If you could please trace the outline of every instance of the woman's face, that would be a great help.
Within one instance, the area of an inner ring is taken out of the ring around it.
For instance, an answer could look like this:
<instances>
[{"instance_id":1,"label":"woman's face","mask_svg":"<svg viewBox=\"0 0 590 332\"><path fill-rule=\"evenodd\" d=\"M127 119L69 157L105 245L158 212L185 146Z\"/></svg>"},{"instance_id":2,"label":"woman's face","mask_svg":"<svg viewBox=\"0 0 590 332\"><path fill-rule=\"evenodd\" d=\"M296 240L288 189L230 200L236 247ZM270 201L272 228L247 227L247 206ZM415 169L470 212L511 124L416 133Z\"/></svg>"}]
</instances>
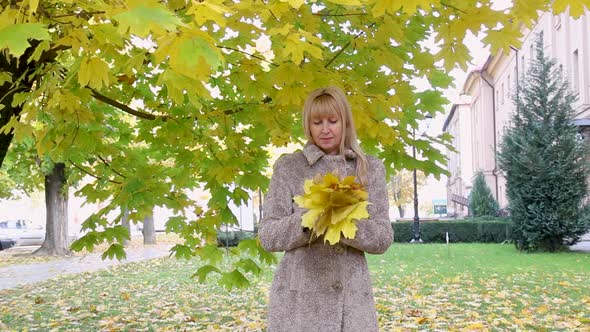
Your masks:
<instances>
[{"instance_id":1,"label":"woman's face","mask_svg":"<svg viewBox=\"0 0 590 332\"><path fill-rule=\"evenodd\" d=\"M311 118L310 129L313 141L316 145L329 155L334 155L339 153L339 149L342 138L342 121L337 113L328 113L330 114L316 115L312 115Z\"/></svg>"}]
</instances>

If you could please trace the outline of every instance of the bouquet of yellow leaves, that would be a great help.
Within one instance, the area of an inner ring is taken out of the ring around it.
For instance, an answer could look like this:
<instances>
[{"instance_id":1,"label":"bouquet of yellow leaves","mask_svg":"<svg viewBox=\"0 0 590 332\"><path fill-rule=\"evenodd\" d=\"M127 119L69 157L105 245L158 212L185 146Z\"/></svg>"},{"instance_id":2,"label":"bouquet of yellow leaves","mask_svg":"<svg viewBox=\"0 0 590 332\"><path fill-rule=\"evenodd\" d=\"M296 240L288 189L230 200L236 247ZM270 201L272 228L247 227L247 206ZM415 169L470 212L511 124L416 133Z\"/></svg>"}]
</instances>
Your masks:
<instances>
[{"instance_id":1,"label":"bouquet of yellow leaves","mask_svg":"<svg viewBox=\"0 0 590 332\"><path fill-rule=\"evenodd\" d=\"M316 237L324 236L324 242L327 241L332 245L337 244L340 240L341 234L348 239L353 239L356 233L357 228L353 220L358 220L370 217L367 210L368 203L368 194L362 185L356 182L354 176L345 177L342 181L335 175L331 173L327 173L324 177L318 176L312 180L306 180L304 184L304 194L299 196L294 197L294 201L301 207L310 210L302 216L302 226L309 228Z\"/></svg>"}]
</instances>

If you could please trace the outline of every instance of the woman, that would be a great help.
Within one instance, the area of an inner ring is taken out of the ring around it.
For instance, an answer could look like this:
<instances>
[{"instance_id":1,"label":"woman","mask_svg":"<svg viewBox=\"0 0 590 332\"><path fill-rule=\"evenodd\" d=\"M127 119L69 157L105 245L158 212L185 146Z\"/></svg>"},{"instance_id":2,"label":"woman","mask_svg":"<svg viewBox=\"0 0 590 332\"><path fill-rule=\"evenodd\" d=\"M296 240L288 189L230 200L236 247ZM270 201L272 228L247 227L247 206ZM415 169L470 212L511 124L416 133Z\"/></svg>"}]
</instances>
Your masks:
<instances>
[{"instance_id":1,"label":"woman","mask_svg":"<svg viewBox=\"0 0 590 332\"><path fill-rule=\"evenodd\" d=\"M268 331L378 331L377 320L369 274L364 253L379 254L385 252L392 242L392 229L389 219L387 190L383 163L377 159L364 154L358 145L350 107L343 92L334 86L313 91L304 105L304 130L309 141L302 151L282 156L275 164L269 190L264 205L264 217L259 230L259 236L263 247L269 251L286 251L284 256L274 276L270 294ZM337 172L341 177L353 175L364 184L369 194L369 219L356 221L358 229L354 239L343 239L333 247L321 239L310 242L310 231L301 227L301 217L306 211L295 204L292 197L303 194L305 180L329 172Z\"/></svg>"}]
</instances>

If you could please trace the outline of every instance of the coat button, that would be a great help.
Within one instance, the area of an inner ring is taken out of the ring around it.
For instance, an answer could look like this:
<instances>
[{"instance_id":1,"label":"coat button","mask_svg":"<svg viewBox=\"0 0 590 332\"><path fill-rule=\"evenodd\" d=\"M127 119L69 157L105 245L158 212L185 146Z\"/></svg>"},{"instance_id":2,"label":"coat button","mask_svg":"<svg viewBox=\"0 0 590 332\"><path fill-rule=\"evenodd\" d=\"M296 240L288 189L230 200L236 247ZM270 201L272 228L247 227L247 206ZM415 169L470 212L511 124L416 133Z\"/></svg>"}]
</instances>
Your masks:
<instances>
[{"instance_id":1,"label":"coat button","mask_svg":"<svg viewBox=\"0 0 590 332\"><path fill-rule=\"evenodd\" d=\"M343 246L339 244L338 244L334 247L334 251L338 254L340 254L344 253L345 250Z\"/></svg>"},{"instance_id":2,"label":"coat button","mask_svg":"<svg viewBox=\"0 0 590 332\"><path fill-rule=\"evenodd\" d=\"M332 287L336 292L341 292L343 288L343 286L341 282L340 281L338 281L336 282L332 285Z\"/></svg>"}]
</instances>

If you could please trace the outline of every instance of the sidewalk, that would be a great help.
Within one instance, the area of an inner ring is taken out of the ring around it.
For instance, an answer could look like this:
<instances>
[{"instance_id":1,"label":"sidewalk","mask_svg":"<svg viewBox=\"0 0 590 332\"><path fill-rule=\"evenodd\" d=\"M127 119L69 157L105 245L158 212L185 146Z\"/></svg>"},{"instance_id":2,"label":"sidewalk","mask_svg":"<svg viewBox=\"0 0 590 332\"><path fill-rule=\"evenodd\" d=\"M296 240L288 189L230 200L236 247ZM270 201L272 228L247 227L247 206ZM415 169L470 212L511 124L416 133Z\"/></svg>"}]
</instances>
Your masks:
<instances>
[{"instance_id":1,"label":"sidewalk","mask_svg":"<svg viewBox=\"0 0 590 332\"><path fill-rule=\"evenodd\" d=\"M584 240L582 241L581 241L575 245L570 247L571 252L572 251L581 252L590 253L590 240Z\"/></svg>"},{"instance_id":2,"label":"sidewalk","mask_svg":"<svg viewBox=\"0 0 590 332\"><path fill-rule=\"evenodd\" d=\"M16 287L20 285L33 283L50 279L63 274L73 274L85 272L90 272L106 268L110 266L161 257L168 256L172 245L166 244L167 245L144 246L126 249L126 259L119 261L117 259L109 260L111 259L101 260L102 253L94 253L83 256L76 256L68 258L54 260L43 263L19 264L0 267L0 290Z\"/></svg>"}]
</instances>

